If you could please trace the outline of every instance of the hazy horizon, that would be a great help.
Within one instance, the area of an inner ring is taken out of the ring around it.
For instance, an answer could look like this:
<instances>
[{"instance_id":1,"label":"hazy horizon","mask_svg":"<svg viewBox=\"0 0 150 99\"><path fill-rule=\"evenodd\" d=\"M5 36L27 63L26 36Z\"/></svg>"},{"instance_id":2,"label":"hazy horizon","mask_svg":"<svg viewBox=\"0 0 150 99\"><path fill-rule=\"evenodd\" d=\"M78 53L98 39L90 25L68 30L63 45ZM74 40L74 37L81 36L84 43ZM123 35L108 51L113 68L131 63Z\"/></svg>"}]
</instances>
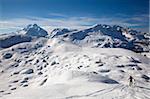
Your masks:
<instances>
[{"instance_id":1,"label":"hazy horizon","mask_svg":"<svg viewBox=\"0 0 150 99\"><path fill-rule=\"evenodd\" d=\"M144 1L138 0L99 0L67 0L37 0L0 0L0 31L1 33L8 32L12 32L22 28L29 24L37 23L39 25L43 27L51 26L52 28L57 27L80 28L85 28L91 26L95 24L119 25L128 27L145 32L149 32L149 0L142 0Z\"/></svg>"}]
</instances>

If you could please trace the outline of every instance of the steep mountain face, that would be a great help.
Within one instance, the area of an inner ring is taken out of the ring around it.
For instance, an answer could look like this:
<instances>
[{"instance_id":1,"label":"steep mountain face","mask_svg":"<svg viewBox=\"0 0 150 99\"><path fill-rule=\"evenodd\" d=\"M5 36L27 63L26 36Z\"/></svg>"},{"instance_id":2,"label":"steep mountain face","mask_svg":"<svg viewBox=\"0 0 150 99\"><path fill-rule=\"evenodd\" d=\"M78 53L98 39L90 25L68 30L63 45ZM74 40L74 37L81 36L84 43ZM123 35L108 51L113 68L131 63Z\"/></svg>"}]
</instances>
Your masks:
<instances>
[{"instance_id":1,"label":"steep mountain face","mask_svg":"<svg viewBox=\"0 0 150 99\"><path fill-rule=\"evenodd\" d=\"M19 32L2 35L0 37L0 48L7 48L20 43L31 42L36 36L37 40L38 38L47 36L48 34L47 32L36 24L31 25L31 24L29 25L25 28L24 29L19 31Z\"/></svg>"},{"instance_id":2,"label":"steep mountain face","mask_svg":"<svg viewBox=\"0 0 150 99\"><path fill-rule=\"evenodd\" d=\"M33 24L28 25L26 28L22 29L26 32L26 35L40 37L44 37L48 35L47 31L46 31L40 27L36 24L31 25Z\"/></svg>"},{"instance_id":3,"label":"steep mountain face","mask_svg":"<svg viewBox=\"0 0 150 99\"><path fill-rule=\"evenodd\" d=\"M56 36L64 40L68 40L75 44L82 46L100 47L101 48L123 48L131 50L137 52L149 51L149 49L148 45L150 44L149 39L143 33L135 31L136 30L128 29L119 26L113 25L115 26L103 25L99 24L91 28L79 31L74 31L70 32L68 31L60 34ZM55 34L59 33L60 32L56 32Z\"/></svg>"},{"instance_id":4,"label":"steep mountain face","mask_svg":"<svg viewBox=\"0 0 150 99\"><path fill-rule=\"evenodd\" d=\"M122 36L121 27L117 26L119 27L114 26L112 27L108 25L102 25L100 24L99 26L99 24L91 28L80 31L72 34L71 36L74 41L74 39L79 40L83 40L86 36L95 35L100 36L98 35L102 36L106 36L104 35L109 36L110 36L115 39L125 40L125 36L123 34Z\"/></svg>"},{"instance_id":5,"label":"steep mountain face","mask_svg":"<svg viewBox=\"0 0 150 99\"><path fill-rule=\"evenodd\" d=\"M107 25L103 25L99 24L87 29L81 30L73 30L65 28L57 28L55 29L50 33L49 34L43 29L36 24L31 24L29 25L18 33L11 35L13 34L9 34L1 37L0 40L0 47L2 48L9 47L16 44L25 42L29 42L34 38L46 37L47 35L49 38L50 39L57 38L64 41L68 42L72 42L74 44L81 46L86 46L100 48L123 48L131 50L137 52L146 52L150 50L150 40L149 36L145 33L135 31L135 30L124 28L120 26L115 25L113 26Z\"/></svg>"},{"instance_id":6,"label":"steep mountain face","mask_svg":"<svg viewBox=\"0 0 150 99\"><path fill-rule=\"evenodd\" d=\"M30 42L32 39L32 38L26 35L18 35L15 34L11 35L4 35L0 37L0 48L7 48L20 43L26 42Z\"/></svg>"},{"instance_id":7,"label":"steep mountain face","mask_svg":"<svg viewBox=\"0 0 150 99\"><path fill-rule=\"evenodd\" d=\"M74 30L65 28L60 29L62 28L58 28L54 29L50 34L50 36L51 38L58 37L59 35L63 35L70 32L76 31L78 30Z\"/></svg>"}]
</instances>

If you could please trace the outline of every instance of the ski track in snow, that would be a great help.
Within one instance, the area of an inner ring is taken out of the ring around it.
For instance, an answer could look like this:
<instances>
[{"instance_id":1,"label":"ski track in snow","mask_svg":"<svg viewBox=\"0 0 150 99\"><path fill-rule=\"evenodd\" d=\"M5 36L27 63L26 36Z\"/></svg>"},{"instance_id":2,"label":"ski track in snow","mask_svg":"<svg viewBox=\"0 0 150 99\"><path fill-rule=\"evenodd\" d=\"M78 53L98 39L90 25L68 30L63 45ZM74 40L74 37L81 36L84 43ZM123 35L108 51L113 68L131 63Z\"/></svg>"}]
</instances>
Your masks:
<instances>
[{"instance_id":1,"label":"ski track in snow","mask_svg":"<svg viewBox=\"0 0 150 99\"><path fill-rule=\"evenodd\" d=\"M115 87L109 88L98 90L88 94L84 95L76 95L63 98L66 99L70 99L79 98L94 97L103 95L108 94L113 91L117 89L121 89L121 91L125 90L125 88L128 88L129 89L129 86L125 85L116 85ZM138 97L136 98L135 94L137 93L135 92L139 92L134 90L136 89L132 88L131 90L130 88L130 92L126 93L123 94L125 95L112 97L110 98L115 99L123 99L127 96L126 95L130 94L132 97L135 97L135 99L138 99ZM141 90L140 92L144 98L145 99L150 99L148 95L146 95L143 91L145 90ZM142 88L144 87L136 86L134 87L138 88ZM146 88L148 90L150 90L150 89Z\"/></svg>"}]
</instances>

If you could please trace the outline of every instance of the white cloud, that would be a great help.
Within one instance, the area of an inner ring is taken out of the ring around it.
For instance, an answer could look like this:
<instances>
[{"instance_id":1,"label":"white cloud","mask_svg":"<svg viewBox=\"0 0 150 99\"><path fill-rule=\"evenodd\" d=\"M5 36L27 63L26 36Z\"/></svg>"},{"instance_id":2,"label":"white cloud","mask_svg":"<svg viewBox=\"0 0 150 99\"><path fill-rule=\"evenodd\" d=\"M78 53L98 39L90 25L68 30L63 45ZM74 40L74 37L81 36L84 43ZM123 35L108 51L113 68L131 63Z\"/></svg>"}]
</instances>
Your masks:
<instances>
[{"instance_id":1,"label":"white cloud","mask_svg":"<svg viewBox=\"0 0 150 99\"><path fill-rule=\"evenodd\" d=\"M49 13L50 16L54 16L61 17L66 17L68 16L60 13Z\"/></svg>"},{"instance_id":2,"label":"white cloud","mask_svg":"<svg viewBox=\"0 0 150 99\"><path fill-rule=\"evenodd\" d=\"M33 24L36 23L41 26L46 28L48 27L52 29L55 28L59 27L74 28L81 29L86 28L95 24L100 24L98 23L103 24L113 25L130 26L139 26L142 24L132 24L125 21L129 20L133 18L128 19L120 18L115 18L103 17L99 18L87 17L75 17L65 18L55 19L49 18L33 17L28 17L26 18L20 18L5 20L0 20L0 30L2 33L2 30L6 30L7 32L7 29L10 30L12 29L12 31L18 29L20 29L24 27L29 24ZM139 18L135 17L136 20L142 20Z\"/></svg>"}]
</instances>

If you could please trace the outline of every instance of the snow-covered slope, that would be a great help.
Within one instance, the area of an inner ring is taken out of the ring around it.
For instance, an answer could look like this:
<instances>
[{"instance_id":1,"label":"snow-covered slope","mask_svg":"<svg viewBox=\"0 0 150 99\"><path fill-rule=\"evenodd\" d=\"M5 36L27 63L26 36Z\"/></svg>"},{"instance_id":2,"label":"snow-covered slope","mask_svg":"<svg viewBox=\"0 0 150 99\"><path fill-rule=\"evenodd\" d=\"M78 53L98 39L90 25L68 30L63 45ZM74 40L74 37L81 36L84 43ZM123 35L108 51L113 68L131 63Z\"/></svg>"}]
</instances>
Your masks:
<instances>
[{"instance_id":1,"label":"snow-covered slope","mask_svg":"<svg viewBox=\"0 0 150 99\"><path fill-rule=\"evenodd\" d=\"M149 99L150 95L150 66L150 59L146 56L134 52L128 49L135 45L141 43L140 47L144 48L148 45L144 45L148 40L144 34L128 29L123 28L119 26L97 25L88 29L82 30L56 29L49 35L37 25L30 25L18 33L14 34L0 35L0 40L0 99ZM133 86L129 86L129 76L133 77L135 81Z\"/></svg>"},{"instance_id":2,"label":"snow-covered slope","mask_svg":"<svg viewBox=\"0 0 150 99\"><path fill-rule=\"evenodd\" d=\"M119 26L113 25L115 26L105 25L98 24L90 28L78 31L74 31L70 32L69 31L65 32L64 30L64 32L60 34L59 31L57 32L56 30L55 34L58 34L59 32L59 35L56 36L59 37L64 40L69 40L69 42L73 42L75 44L82 46L98 47L103 48L103 47L106 48L110 47L111 48L123 48L131 50L137 52L149 51L150 48L148 46L150 43L150 39L145 35L141 32L138 32L134 30L125 28Z\"/></svg>"},{"instance_id":3,"label":"snow-covered slope","mask_svg":"<svg viewBox=\"0 0 150 99\"><path fill-rule=\"evenodd\" d=\"M150 96L150 85L149 80L150 72L150 59L134 52L123 49L104 48L100 48L80 47L67 42L61 41L57 38L48 40L44 37L33 42L22 43L0 51L0 98L3 99L113 99L111 98L120 99L148 99ZM135 80L135 84L133 87L129 87L128 83L130 83L128 79L131 74Z\"/></svg>"},{"instance_id":4,"label":"snow-covered slope","mask_svg":"<svg viewBox=\"0 0 150 99\"><path fill-rule=\"evenodd\" d=\"M50 33L40 27L36 24L31 24L24 28L24 29L19 31L14 34L10 36L10 34L5 35L5 37L3 36L1 37L3 41L0 39L0 47L3 48L1 45L8 45L5 43L1 43L4 41L7 42L11 42L13 43L11 44L7 43L9 44L8 47L9 47L12 45L24 42L31 41L31 38L48 37L50 38L48 39L58 38L63 41L70 42L79 46L85 46L103 48L123 48L131 50L137 52L146 52L150 51L150 37L145 33L135 31L135 30L124 28L120 26L115 25L113 26L107 25L103 25L99 24L87 29L81 30L61 28L57 28L55 29ZM9 38L13 38L16 39L12 42L12 40L7 39ZM15 36L17 37L14 37ZM19 39L20 38L22 39Z\"/></svg>"}]
</instances>

